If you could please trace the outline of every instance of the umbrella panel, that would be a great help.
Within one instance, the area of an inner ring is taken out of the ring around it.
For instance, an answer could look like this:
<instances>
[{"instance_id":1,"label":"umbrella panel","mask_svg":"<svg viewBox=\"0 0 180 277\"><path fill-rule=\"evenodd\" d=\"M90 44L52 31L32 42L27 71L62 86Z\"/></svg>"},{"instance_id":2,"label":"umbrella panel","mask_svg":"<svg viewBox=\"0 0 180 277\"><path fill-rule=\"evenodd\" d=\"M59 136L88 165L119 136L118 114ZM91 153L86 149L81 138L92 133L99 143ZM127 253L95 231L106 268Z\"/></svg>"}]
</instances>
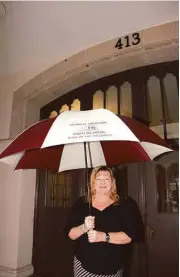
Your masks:
<instances>
[{"instance_id":1,"label":"umbrella panel","mask_svg":"<svg viewBox=\"0 0 180 277\"><path fill-rule=\"evenodd\" d=\"M140 144L136 142L120 141L104 141L100 143L103 151L105 160L105 164L97 159L95 160L92 155L92 163L93 167L101 165L110 165L108 166L119 165L129 163L148 161L152 161L142 148ZM41 149L37 149L25 151L24 155L20 160L15 169L47 169L51 170L55 172L61 171L60 163L63 155L63 150L66 145L61 145L59 146L52 147ZM78 163L78 168L76 166L76 160L79 159L80 155L78 156L71 153L68 160L66 159L69 165L67 163L67 171L70 165L72 169L85 168L84 152L82 156L81 154L82 160L82 164ZM74 168L71 165L74 160ZM88 162L88 167L90 167L89 164Z\"/></svg>"},{"instance_id":2,"label":"umbrella panel","mask_svg":"<svg viewBox=\"0 0 180 277\"><path fill-rule=\"evenodd\" d=\"M24 155L23 156L18 163L15 169L48 169L53 171L56 172L58 171L60 160L64 146L65 145L59 145L61 146L57 146L41 149L37 149L29 150L25 151Z\"/></svg>"},{"instance_id":3,"label":"umbrella panel","mask_svg":"<svg viewBox=\"0 0 180 277\"><path fill-rule=\"evenodd\" d=\"M33 149L40 148L45 138L55 119L56 118L51 118L53 119L49 119L41 121L31 126L23 132L16 138L14 140L4 151L4 152L0 154L0 158L4 158L5 157L13 154L31 149Z\"/></svg>"}]
</instances>

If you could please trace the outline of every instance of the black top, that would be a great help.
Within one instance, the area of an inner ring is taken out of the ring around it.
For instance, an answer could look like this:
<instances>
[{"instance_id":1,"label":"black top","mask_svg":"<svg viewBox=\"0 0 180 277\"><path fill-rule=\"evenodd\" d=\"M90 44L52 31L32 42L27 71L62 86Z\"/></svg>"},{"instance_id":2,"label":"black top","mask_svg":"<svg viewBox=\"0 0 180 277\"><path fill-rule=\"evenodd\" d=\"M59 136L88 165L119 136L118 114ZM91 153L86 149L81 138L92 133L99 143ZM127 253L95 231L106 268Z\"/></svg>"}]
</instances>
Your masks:
<instances>
[{"instance_id":1,"label":"black top","mask_svg":"<svg viewBox=\"0 0 180 277\"><path fill-rule=\"evenodd\" d=\"M78 260L81 261L83 268L92 273L97 274L113 274L123 267L123 255L124 245L119 245L105 242L101 242L89 243L87 234L84 234L76 240L75 249L75 254ZM122 231L128 235L132 240L132 241L136 240L137 226L137 214L132 203L126 198L122 203L112 204L101 211L91 206L91 215L95 217L95 230L105 232L118 232ZM86 202L82 196L74 205L71 212L66 228L67 236L72 227L78 226L84 223L84 218L89 215L89 203Z\"/></svg>"}]
</instances>

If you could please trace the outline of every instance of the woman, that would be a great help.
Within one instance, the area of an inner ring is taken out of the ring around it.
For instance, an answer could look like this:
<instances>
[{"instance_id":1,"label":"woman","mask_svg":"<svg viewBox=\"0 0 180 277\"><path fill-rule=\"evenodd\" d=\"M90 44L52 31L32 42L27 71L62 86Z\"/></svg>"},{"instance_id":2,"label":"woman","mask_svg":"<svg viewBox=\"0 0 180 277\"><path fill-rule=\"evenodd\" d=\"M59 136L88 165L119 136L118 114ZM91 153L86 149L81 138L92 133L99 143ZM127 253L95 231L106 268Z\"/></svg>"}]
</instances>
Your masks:
<instances>
[{"instance_id":1,"label":"woman","mask_svg":"<svg viewBox=\"0 0 180 277\"><path fill-rule=\"evenodd\" d=\"M74 277L121 277L123 269L123 245L128 244L134 240L135 236L135 228L133 214L125 201L121 202L117 193L115 179L112 170L105 166L101 166L92 170L90 181L91 194L91 200L86 197L82 197L77 201L73 207L72 212L67 225L67 231L68 235L71 239L76 241L74 264ZM89 200L91 205L91 214L89 217Z\"/></svg>"}]
</instances>

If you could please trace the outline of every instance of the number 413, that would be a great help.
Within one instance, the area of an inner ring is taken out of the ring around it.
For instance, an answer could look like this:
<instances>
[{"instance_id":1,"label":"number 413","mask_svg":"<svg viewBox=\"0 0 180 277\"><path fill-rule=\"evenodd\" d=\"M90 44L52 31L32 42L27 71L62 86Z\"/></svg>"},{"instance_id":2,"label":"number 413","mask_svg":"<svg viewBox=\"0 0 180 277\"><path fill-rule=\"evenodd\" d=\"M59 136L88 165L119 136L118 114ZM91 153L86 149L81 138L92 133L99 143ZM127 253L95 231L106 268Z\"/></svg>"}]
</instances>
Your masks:
<instances>
[{"instance_id":1,"label":"number 413","mask_svg":"<svg viewBox=\"0 0 180 277\"><path fill-rule=\"evenodd\" d=\"M128 36L126 36L124 37L125 41L125 45L123 45L122 40L122 38L120 38L117 42L115 46L115 48L122 49L124 47L130 47L131 45L132 44L132 45L136 45L140 43L140 34L138 33L133 33L132 36L132 43L130 45L130 37Z\"/></svg>"}]
</instances>

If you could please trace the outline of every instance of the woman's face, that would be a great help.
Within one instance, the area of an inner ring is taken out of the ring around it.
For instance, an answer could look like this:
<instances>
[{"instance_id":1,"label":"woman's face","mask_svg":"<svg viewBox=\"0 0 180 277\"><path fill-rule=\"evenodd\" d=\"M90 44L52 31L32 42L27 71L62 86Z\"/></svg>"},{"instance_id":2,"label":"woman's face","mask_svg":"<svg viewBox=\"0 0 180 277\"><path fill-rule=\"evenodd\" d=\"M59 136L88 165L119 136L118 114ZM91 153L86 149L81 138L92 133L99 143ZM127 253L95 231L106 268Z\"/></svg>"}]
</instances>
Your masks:
<instances>
[{"instance_id":1,"label":"woman's face","mask_svg":"<svg viewBox=\"0 0 180 277\"><path fill-rule=\"evenodd\" d=\"M111 176L109 171L99 171L96 176L94 186L95 192L96 190L96 196L97 194L106 195L110 195L111 190L113 183Z\"/></svg>"}]
</instances>

